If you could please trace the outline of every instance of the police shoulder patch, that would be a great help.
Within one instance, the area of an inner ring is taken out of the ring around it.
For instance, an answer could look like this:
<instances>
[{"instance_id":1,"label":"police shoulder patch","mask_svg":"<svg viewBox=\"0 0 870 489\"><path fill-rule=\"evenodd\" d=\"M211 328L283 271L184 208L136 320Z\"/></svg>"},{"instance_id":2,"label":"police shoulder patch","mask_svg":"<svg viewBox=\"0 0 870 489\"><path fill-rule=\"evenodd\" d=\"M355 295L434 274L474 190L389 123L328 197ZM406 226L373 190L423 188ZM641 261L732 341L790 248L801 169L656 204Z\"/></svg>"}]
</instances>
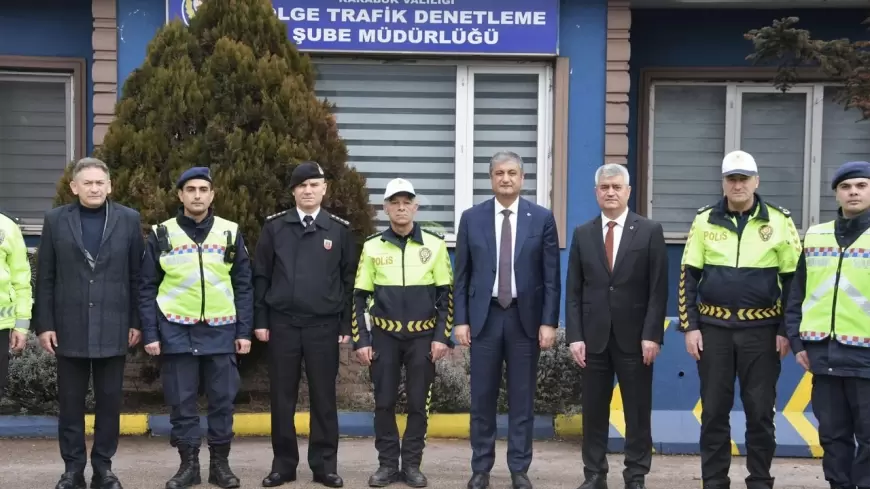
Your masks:
<instances>
[{"instance_id":1,"label":"police shoulder patch","mask_svg":"<svg viewBox=\"0 0 870 489\"><path fill-rule=\"evenodd\" d=\"M333 220L337 222L338 222L346 227L350 227L350 222L333 214L329 213L329 217Z\"/></svg>"},{"instance_id":2,"label":"police shoulder patch","mask_svg":"<svg viewBox=\"0 0 870 489\"><path fill-rule=\"evenodd\" d=\"M702 207L697 210L697 214L701 214L715 206L715 204L709 204Z\"/></svg>"},{"instance_id":3,"label":"police shoulder patch","mask_svg":"<svg viewBox=\"0 0 870 489\"><path fill-rule=\"evenodd\" d=\"M786 208L782 206L775 203L769 201L765 201L765 202L768 206L776 209L786 216L790 216L791 215L790 211Z\"/></svg>"},{"instance_id":4,"label":"police shoulder patch","mask_svg":"<svg viewBox=\"0 0 870 489\"><path fill-rule=\"evenodd\" d=\"M273 220L286 214L289 210L284 210L268 216L267 216L266 220L267 222Z\"/></svg>"},{"instance_id":5,"label":"police shoulder patch","mask_svg":"<svg viewBox=\"0 0 870 489\"><path fill-rule=\"evenodd\" d=\"M424 228L422 228L422 231L434 236L438 237L440 239L445 239L445 236L442 234L432 230Z\"/></svg>"},{"instance_id":6,"label":"police shoulder patch","mask_svg":"<svg viewBox=\"0 0 870 489\"><path fill-rule=\"evenodd\" d=\"M366 237L365 241L369 241L369 240L373 239L382 235L382 232L376 232Z\"/></svg>"}]
</instances>

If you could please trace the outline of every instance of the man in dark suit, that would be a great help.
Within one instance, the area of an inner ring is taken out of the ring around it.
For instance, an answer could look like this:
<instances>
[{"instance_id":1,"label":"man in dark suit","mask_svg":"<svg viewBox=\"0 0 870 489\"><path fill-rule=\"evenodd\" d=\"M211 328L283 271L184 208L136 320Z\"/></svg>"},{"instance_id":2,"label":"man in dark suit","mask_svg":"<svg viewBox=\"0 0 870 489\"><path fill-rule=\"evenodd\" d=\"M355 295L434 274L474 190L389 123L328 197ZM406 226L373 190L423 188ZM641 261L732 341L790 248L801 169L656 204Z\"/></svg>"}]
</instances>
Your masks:
<instances>
[{"instance_id":1,"label":"man in dark suit","mask_svg":"<svg viewBox=\"0 0 870 489\"><path fill-rule=\"evenodd\" d=\"M560 259L556 224L552 212L519 197L523 182L523 162L516 153L499 151L490 161L490 176L495 197L464 211L460 220L456 246L455 313L455 336L460 344L471 347L471 415L472 475L467 489L486 489L495 456L497 401L502 374L503 363L507 363L507 384L509 408L509 423L507 460L514 489L532 489L527 473L531 463L537 367L540 350L551 348L555 340L558 322L561 290L560 275Z\"/></svg>"},{"instance_id":2,"label":"man in dark suit","mask_svg":"<svg viewBox=\"0 0 870 489\"><path fill-rule=\"evenodd\" d=\"M602 215L575 229L570 249L566 288L566 338L576 362L583 368L583 456L585 480L579 489L605 489L608 469L606 454L614 373L620 385L625 409L626 432L624 481L626 489L643 489L645 475L649 472L652 453L651 420L653 362L659 352L663 337L667 298L667 256L662 226L628 210L627 205L630 192L629 175L624 165L608 164L597 169L595 177L596 194Z\"/></svg>"},{"instance_id":3,"label":"man in dark suit","mask_svg":"<svg viewBox=\"0 0 870 489\"><path fill-rule=\"evenodd\" d=\"M109 171L105 163L95 158L84 158L76 163L72 173L71 189L79 201L46 212L38 255L34 313L34 321L42 348L57 356L57 374L59 409L59 445L66 468L55 489L77 489L85 487L84 470L86 466L85 419L85 400L92 372L96 407L95 435L91 455L93 474L91 489L121 489L121 484L111 470L111 459L117 450L126 350L139 342L138 285L144 244L138 211L107 200L111 190Z\"/></svg>"}]
</instances>

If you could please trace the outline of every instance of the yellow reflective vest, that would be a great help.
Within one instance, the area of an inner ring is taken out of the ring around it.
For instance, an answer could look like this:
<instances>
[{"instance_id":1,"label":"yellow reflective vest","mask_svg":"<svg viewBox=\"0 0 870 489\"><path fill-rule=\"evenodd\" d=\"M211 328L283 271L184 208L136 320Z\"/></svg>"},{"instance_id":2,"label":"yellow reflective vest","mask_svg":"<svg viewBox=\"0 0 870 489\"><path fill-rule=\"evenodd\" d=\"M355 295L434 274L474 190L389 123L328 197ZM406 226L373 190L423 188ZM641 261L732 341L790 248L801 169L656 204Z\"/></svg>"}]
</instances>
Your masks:
<instances>
[{"instance_id":1,"label":"yellow reflective vest","mask_svg":"<svg viewBox=\"0 0 870 489\"><path fill-rule=\"evenodd\" d=\"M238 228L237 224L215 216L212 228L200 246L196 244L173 218L163 222L169 242L168 251L161 250L159 262L165 274L158 289L157 302L164 317L172 323L193 325L201 321L213 326L229 325L236 322L234 295L230 274L232 260L225 260L228 250L232 252ZM154 231L161 243L161 233L158 226L153 226Z\"/></svg>"},{"instance_id":2,"label":"yellow reflective vest","mask_svg":"<svg viewBox=\"0 0 870 489\"><path fill-rule=\"evenodd\" d=\"M678 297L678 311L682 330L698 328L694 321L721 326L753 326L782 323L783 305L781 301L783 293L780 275L793 274L797 267L801 250L800 238L788 210L763 200L760 196L756 196L757 203L742 232L738 233L738 219L728 213L725 198L717 204L704 207L699 210L692 224L682 258ZM688 286L692 269L701 271L696 290Z\"/></svg>"},{"instance_id":3,"label":"yellow reflective vest","mask_svg":"<svg viewBox=\"0 0 870 489\"><path fill-rule=\"evenodd\" d=\"M370 236L363 246L355 281L354 302L354 312L351 325L353 342L356 349L370 345L370 336L364 314L369 313L372 327L377 327L399 338L424 334L434 334L434 339L448 344L453 325L453 272L446 244L442 236L415 225L413 233L403 241L390 230Z\"/></svg>"},{"instance_id":4,"label":"yellow reflective vest","mask_svg":"<svg viewBox=\"0 0 870 489\"><path fill-rule=\"evenodd\" d=\"M806 293L802 308L802 319L800 327L800 336L803 341L816 342L832 337L841 344L870 348L870 230L866 231L848 248L840 248L835 235L835 222L831 221L811 227L805 236L804 249L806 268Z\"/></svg>"},{"instance_id":5,"label":"yellow reflective vest","mask_svg":"<svg viewBox=\"0 0 870 489\"><path fill-rule=\"evenodd\" d=\"M0 212L0 330L15 328L17 330L25 333L29 330L31 317L32 303L31 269L27 254L27 249L20 229L17 223L4 214ZM0 346L6 348L5 344Z\"/></svg>"}]
</instances>

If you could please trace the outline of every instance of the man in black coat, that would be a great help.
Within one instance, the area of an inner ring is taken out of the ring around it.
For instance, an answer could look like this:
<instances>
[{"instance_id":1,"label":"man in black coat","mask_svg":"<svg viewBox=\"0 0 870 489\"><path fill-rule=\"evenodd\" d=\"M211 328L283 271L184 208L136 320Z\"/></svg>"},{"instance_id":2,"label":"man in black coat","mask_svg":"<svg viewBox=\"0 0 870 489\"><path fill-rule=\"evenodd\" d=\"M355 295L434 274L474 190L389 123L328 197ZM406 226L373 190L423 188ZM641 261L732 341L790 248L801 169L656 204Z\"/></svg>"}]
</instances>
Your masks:
<instances>
[{"instance_id":1,"label":"man in black coat","mask_svg":"<svg viewBox=\"0 0 870 489\"><path fill-rule=\"evenodd\" d=\"M663 340L667 298L667 255L662 226L628 210L627 206L630 193L629 174L623 165L609 164L598 168L595 178L597 200L601 209L601 215L575 229L570 247L566 293L566 339L576 362L583 368L583 438L582 453L586 480L579 489L606 489L608 466L606 454L614 373L620 385L625 410L626 430L624 482L626 489L643 489L645 477L650 469L652 454L651 420L653 364Z\"/></svg>"},{"instance_id":2,"label":"man in black coat","mask_svg":"<svg viewBox=\"0 0 870 489\"><path fill-rule=\"evenodd\" d=\"M254 260L255 334L260 341L268 342L270 380L273 459L271 472L262 481L263 487L275 487L295 479L299 457L294 418L303 359L308 380L311 409L311 429L308 458L314 481L329 487L343 487L343 479L337 474L338 422L335 385L339 367L339 345L350 340L353 286L358 262L355 239L349 228L349 222L320 208L327 186L322 168L314 162L303 162L292 172L290 184L297 207L268 217L258 242Z\"/></svg>"},{"instance_id":3,"label":"man in black coat","mask_svg":"<svg viewBox=\"0 0 870 489\"><path fill-rule=\"evenodd\" d=\"M138 289L143 242L139 212L107 200L112 188L108 167L99 159L85 158L75 164L70 185L79 202L51 209L45 216L38 254L34 312L35 328L43 348L56 356L59 406L59 445L66 468L55 489L79 489L85 487L84 470L87 464L84 426L86 394L92 372L96 407L95 435L91 455L93 471L92 489L121 489L121 484L111 470L111 459L117 450L126 350L139 342Z\"/></svg>"}]
</instances>

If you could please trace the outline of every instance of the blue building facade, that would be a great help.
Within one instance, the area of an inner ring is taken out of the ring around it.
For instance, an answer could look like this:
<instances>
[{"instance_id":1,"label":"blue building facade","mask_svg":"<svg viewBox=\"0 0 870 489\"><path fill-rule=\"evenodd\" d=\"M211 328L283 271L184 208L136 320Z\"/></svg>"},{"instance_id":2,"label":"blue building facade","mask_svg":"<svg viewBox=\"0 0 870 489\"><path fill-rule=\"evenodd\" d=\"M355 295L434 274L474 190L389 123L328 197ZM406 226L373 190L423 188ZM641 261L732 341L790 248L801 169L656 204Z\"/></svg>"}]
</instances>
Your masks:
<instances>
[{"instance_id":1,"label":"blue building facade","mask_svg":"<svg viewBox=\"0 0 870 489\"><path fill-rule=\"evenodd\" d=\"M366 175L377 207L386 181L397 173L413 180L422 196L421 219L440 227L451 239L461 211L489 196L486 162L495 150L515 150L527 161L526 197L553 208L560 229L564 278L572 229L597 215L593 181L595 169L606 161L626 164L632 179L632 210L662 222L667 233L670 268L669 317L675 317L679 264L686 233L696 209L721 196L719 168L723 154L738 147L755 154L761 168L761 194L793 210L799 229L830 218L836 207L826 187L833 169L845 160L870 159L869 125L830 101L838 85L810 75L786 95L771 89L771 70L751 67L745 59L752 47L742 34L783 17L794 16L818 38L870 39L860 23L870 12L846 7L860 4L851 0L794 2L802 7L772 10L734 8L737 2L695 3L666 0L539 0L531 7L519 0L468 0L407 8L423 29L439 33L404 32L423 40L411 50L394 23L379 22L372 12L384 9L351 2L300 0L274 0L277 14L289 22L291 39L314 58L318 71L317 94L336 102L340 134L348 143L350 162ZM0 208L22 218L29 245L38 245L42 215L49 207L65 163L89 154L101 142L126 78L143 61L149 41L169 19L190 19L200 0L48 0L32 5L20 2L0 5ZM660 451L692 451L697 442L698 376L672 324L656 371L655 436ZM808 378L787 358L780 387L781 454L819 455L818 442L809 408ZM614 403L613 436L616 449L622 433L618 400ZM499 20L477 32L479 43L470 41L475 18ZM477 13L435 17L429 11L464 9ZM734 421L735 451L743 450L739 416ZM381 27L389 27L392 38L382 37Z\"/></svg>"}]
</instances>

